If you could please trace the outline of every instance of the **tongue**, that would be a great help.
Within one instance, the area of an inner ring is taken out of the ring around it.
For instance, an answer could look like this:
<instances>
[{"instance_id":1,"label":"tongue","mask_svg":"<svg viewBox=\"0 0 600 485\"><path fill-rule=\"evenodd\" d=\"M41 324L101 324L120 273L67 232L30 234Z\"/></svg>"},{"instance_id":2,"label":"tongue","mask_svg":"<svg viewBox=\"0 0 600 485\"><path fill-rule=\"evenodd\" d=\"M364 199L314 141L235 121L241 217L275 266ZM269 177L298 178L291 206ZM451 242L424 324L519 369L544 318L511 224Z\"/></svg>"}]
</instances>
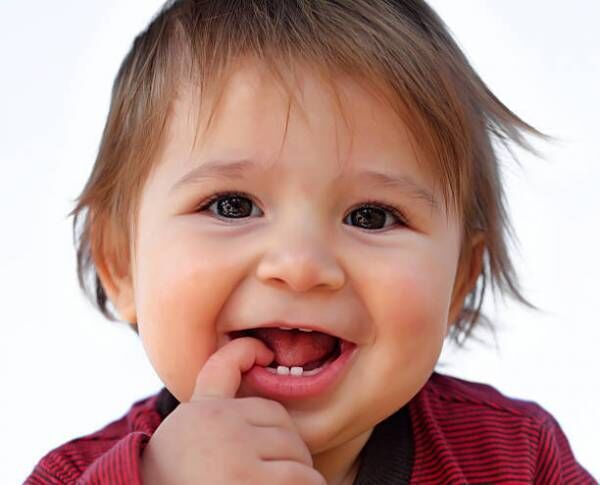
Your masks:
<instances>
[{"instance_id":1,"label":"tongue","mask_svg":"<svg viewBox=\"0 0 600 485\"><path fill-rule=\"evenodd\" d=\"M316 331L310 332L304 332L296 330L282 330L274 328L263 328L253 330L253 335L262 340L275 354L275 361L280 364L288 367L295 366L302 366L308 363L320 360L332 353L336 346L337 340L335 337Z\"/></svg>"}]
</instances>

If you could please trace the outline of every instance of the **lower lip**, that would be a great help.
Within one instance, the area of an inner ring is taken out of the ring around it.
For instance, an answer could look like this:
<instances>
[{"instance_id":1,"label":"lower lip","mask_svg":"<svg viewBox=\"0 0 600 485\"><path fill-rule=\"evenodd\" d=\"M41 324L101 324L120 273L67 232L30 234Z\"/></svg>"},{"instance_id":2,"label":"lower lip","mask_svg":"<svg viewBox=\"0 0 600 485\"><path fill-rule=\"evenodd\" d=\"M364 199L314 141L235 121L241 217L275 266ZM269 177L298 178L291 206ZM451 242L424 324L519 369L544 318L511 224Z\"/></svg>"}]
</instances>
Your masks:
<instances>
[{"instance_id":1,"label":"lower lip","mask_svg":"<svg viewBox=\"0 0 600 485\"><path fill-rule=\"evenodd\" d=\"M312 376L298 376L273 374L263 367L255 365L244 376L245 383L262 396L270 399L305 398L315 397L325 392L335 384L342 376L356 351L356 345L348 342L342 342L340 355L337 359L330 363L317 374Z\"/></svg>"}]
</instances>

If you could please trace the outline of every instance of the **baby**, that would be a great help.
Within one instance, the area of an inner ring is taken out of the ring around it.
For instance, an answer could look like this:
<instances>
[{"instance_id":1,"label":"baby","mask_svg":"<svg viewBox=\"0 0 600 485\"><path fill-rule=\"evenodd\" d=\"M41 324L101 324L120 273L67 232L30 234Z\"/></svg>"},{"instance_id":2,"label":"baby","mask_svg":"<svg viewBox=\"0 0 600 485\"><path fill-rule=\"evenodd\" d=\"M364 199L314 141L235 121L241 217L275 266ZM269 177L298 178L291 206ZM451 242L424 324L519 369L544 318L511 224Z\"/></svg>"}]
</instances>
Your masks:
<instances>
[{"instance_id":1,"label":"baby","mask_svg":"<svg viewBox=\"0 0 600 485\"><path fill-rule=\"evenodd\" d=\"M488 90L452 39L440 18L421 0L178 0L168 2L134 43L115 80L110 110L95 166L73 212L80 284L107 318L124 320L139 334L151 363L165 386L158 394L136 402L125 416L97 432L62 445L41 459L25 483L215 484L595 483L574 457L567 440L554 418L536 403L508 398L493 388L433 372L446 337L463 343L477 325L490 323L480 311L487 283L532 308L520 290L507 249L508 220L494 141L528 146L524 135L544 136L512 113Z\"/></svg>"}]
</instances>

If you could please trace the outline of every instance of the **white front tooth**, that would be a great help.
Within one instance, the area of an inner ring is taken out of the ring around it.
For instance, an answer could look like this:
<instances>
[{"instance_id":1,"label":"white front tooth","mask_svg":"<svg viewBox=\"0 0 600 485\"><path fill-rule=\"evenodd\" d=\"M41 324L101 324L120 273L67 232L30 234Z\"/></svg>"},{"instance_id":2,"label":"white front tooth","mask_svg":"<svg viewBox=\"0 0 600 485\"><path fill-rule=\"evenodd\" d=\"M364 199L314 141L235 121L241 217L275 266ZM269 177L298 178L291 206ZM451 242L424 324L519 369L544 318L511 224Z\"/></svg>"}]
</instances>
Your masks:
<instances>
[{"instance_id":1,"label":"white front tooth","mask_svg":"<svg viewBox=\"0 0 600 485\"><path fill-rule=\"evenodd\" d=\"M300 328L297 330L304 332L311 332L314 330L308 329Z\"/></svg>"},{"instance_id":2,"label":"white front tooth","mask_svg":"<svg viewBox=\"0 0 600 485\"><path fill-rule=\"evenodd\" d=\"M277 367L277 374L280 375L289 375L290 373L290 368L285 366L281 366L281 365Z\"/></svg>"},{"instance_id":3,"label":"white front tooth","mask_svg":"<svg viewBox=\"0 0 600 485\"><path fill-rule=\"evenodd\" d=\"M287 330L290 331L293 329L286 327L279 327L279 329L283 330Z\"/></svg>"},{"instance_id":4,"label":"white front tooth","mask_svg":"<svg viewBox=\"0 0 600 485\"><path fill-rule=\"evenodd\" d=\"M290 371L292 376L302 376L303 372L303 367L293 366Z\"/></svg>"}]
</instances>

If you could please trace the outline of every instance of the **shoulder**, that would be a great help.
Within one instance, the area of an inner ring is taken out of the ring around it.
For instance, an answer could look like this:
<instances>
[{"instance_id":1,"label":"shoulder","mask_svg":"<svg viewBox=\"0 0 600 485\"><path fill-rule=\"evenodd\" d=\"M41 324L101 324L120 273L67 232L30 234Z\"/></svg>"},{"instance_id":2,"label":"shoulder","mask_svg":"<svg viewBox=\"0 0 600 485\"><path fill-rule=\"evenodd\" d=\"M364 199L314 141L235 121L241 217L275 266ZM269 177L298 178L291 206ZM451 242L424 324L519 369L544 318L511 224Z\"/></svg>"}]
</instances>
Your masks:
<instances>
[{"instance_id":1,"label":"shoulder","mask_svg":"<svg viewBox=\"0 0 600 485\"><path fill-rule=\"evenodd\" d=\"M409 409L415 444L415 472L417 477L425 481L434 476L446 476L450 480L506 480L519 483L551 479L574 479L578 483L588 483L589 475L575 460L566 437L554 417L536 402L509 397L487 384L468 381L434 372L426 383L409 404Z\"/></svg>"},{"instance_id":2,"label":"shoulder","mask_svg":"<svg viewBox=\"0 0 600 485\"><path fill-rule=\"evenodd\" d=\"M536 402L508 397L492 386L484 383L470 381L434 372L421 391L422 397L433 406L439 406L438 410L446 413L461 412L468 410L477 410L492 415L510 418L529 420L541 425L553 417Z\"/></svg>"},{"instance_id":3,"label":"shoulder","mask_svg":"<svg viewBox=\"0 0 600 485\"><path fill-rule=\"evenodd\" d=\"M109 423L100 429L90 434L74 439L62 446L64 447L82 445L89 442L97 444L103 442L109 443L120 439L124 436L130 433L137 432L145 433L151 435L160 423L160 417L156 409L156 403L159 393L134 402L126 413L121 417Z\"/></svg>"},{"instance_id":4,"label":"shoulder","mask_svg":"<svg viewBox=\"0 0 600 485\"><path fill-rule=\"evenodd\" d=\"M134 402L123 416L109 423L100 429L87 435L75 438L49 451L36 465L26 484L43 483L52 483L50 478L60 480L60 483L73 483L74 477L78 477L100 457L119 445L125 449L139 448L142 444L146 442L161 422L161 418L156 409L156 403L159 393Z\"/></svg>"},{"instance_id":5,"label":"shoulder","mask_svg":"<svg viewBox=\"0 0 600 485\"><path fill-rule=\"evenodd\" d=\"M505 395L490 385L466 380L434 372L426 383L409 405L409 412L418 432L416 438L431 441L434 437L428 435L434 431L437 433L435 437L444 448L464 448L465 442L485 444L488 452L498 452L502 446L510 447L519 444L528 449L536 449L543 430L553 426L554 418L536 402L512 398ZM478 449L474 447L470 452L477 453Z\"/></svg>"}]
</instances>

